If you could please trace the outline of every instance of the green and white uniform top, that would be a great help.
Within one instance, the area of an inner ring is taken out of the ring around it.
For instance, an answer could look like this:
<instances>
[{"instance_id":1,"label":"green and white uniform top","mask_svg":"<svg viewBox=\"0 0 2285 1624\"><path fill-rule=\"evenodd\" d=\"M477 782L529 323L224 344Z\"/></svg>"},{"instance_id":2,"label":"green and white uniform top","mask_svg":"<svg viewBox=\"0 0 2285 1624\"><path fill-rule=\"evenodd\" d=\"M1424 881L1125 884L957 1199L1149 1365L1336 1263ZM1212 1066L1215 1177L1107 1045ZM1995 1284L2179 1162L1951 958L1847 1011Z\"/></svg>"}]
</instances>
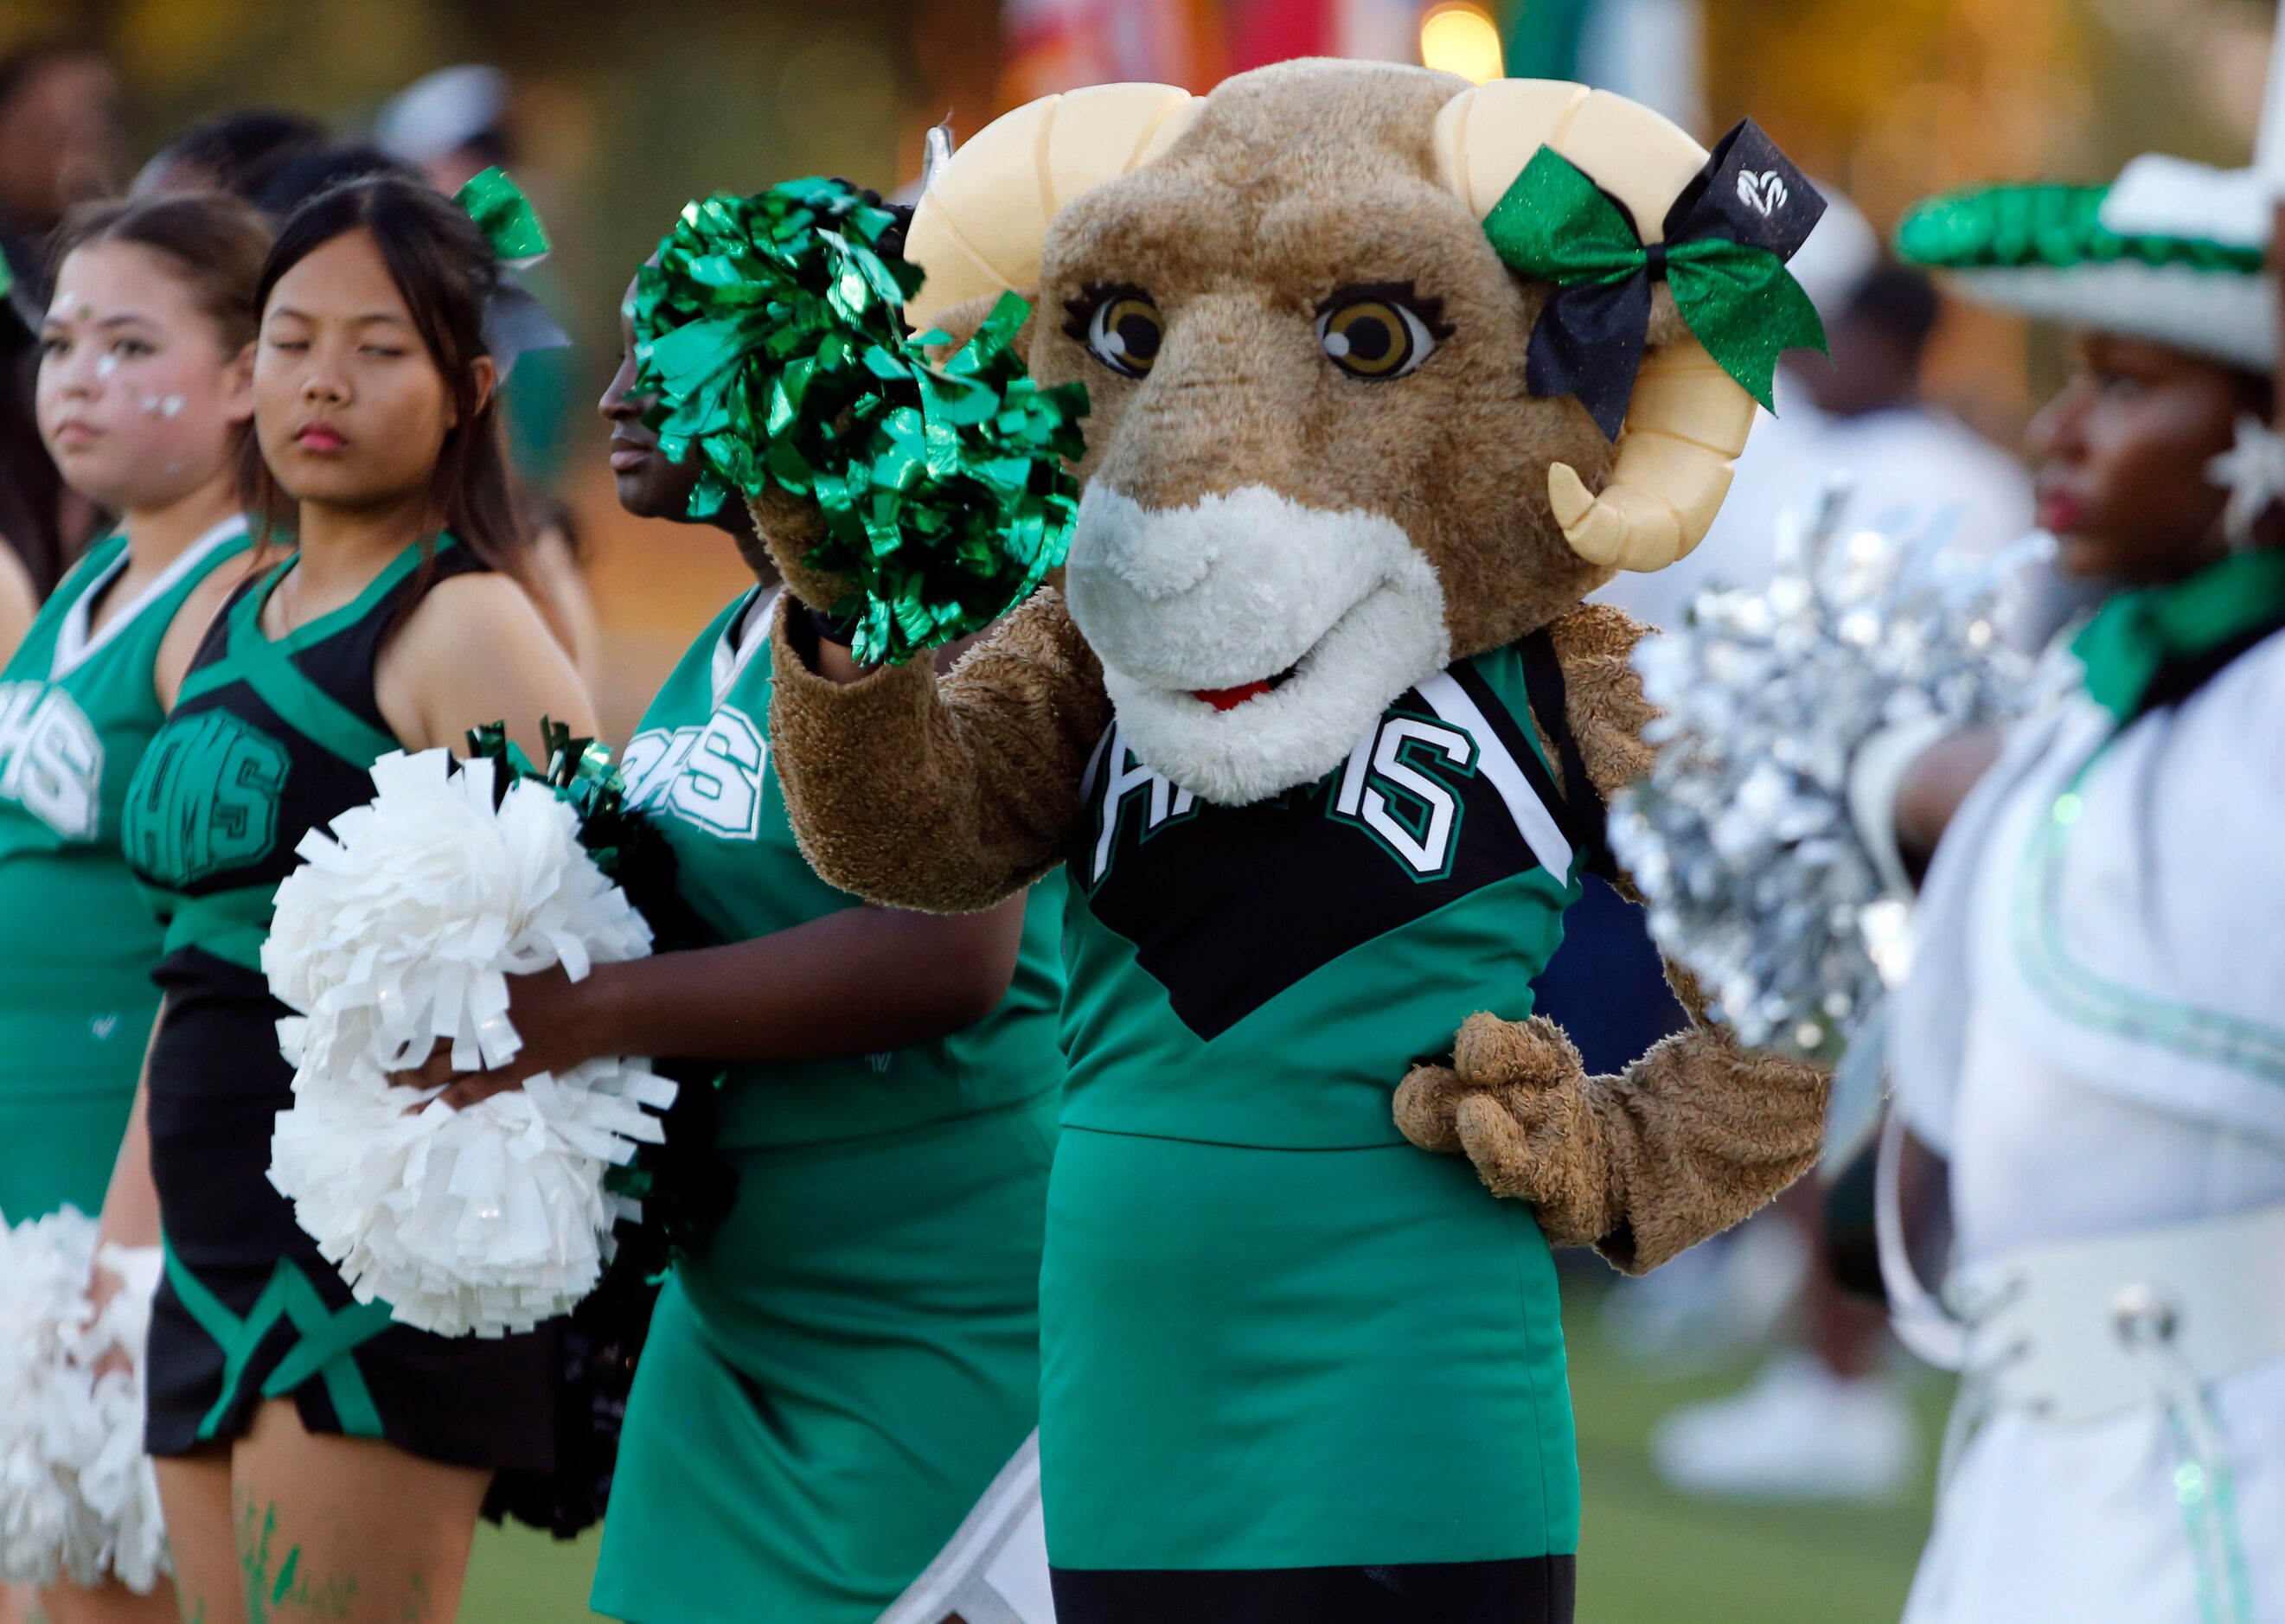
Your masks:
<instances>
[{"instance_id":1,"label":"green and white uniform top","mask_svg":"<svg viewBox=\"0 0 2285 1624\"><path fill-rule=\"evenodd\" d=\"M1480 1008L1522 1020L1534 1008L1532 983L1561 942L1561 914L1579 894L1578 852L1531 725L1523 652L1512 646L1453 666L1400 696L1333 775L1263 803L1236 809L1205 804L1136 761L1116 725L1100 744L1083 783L1083 836L1066 859L1075 898L1066 945L1072 983L1064 1034L1072 1062L1065 1122L1072 1126L1258 1147L1331 1149L1404 1143L1390 1113L1393 1091L1414 1060L1448 1051L1461 1019Z\"/></svg>"},{"instance_id":2,"label":"green and white uniform top","mask_svg":"<svg viewBox=\"0 0 2285 1624\"><path fill-rule=\"evenodd\" d=\"M767 744L771 669L767 620L772 600L756 589L739 597L699 638L661 688L621 757L630 804L650 814L676 852L681 895L722 942L746 940L794 927L860 903L817 878L797 847ZM1051 881L1033 890L1014 981L999 1008L982 1023L941 1040L863 1055L732 1067L725 1084L719 1142L734 1149L817 1142L882 1134L1010 1105L1061 1086L1064 1063L1053 1038L1061 984L1054 944L1061 888Z\"/></svg>"},{"instance_id":3,"label":"green and white uniform top","mask_svg":"<svg viewBox=\"0 0 2285 1624\"><path fill-rule=\"evenodd\" d=\"M11 1221L31 1218L67 1199L90 1212L99 1204L130 1102L158 996L148 977L160 953L160 931L138 897L121 850L122 812L130 779L165 716L153 685L157 649L187 596L216 569L247 552L247 522L236 515L202 534L137 596L90 632L95 604L129 566L127 537L117 533L98 542L49 599L0 677L0 1210Z\"/></svg>"},{"instance_id":4,"label":"green and white uniform top","mask_svg":"<svg viewBox=\"0 0 2285 1624\"><path fill-rule=\"evenodd\" d=\"M408 607L438 580L489 567L449 533L407 546L351 602L273 639L259 623L269 597L299 562L291 555L236 592L208 629L167 721L129 792L124 846L149 906L168 922L163 952L170 967L190 954L242 974L233 979L269 1001L259 959L278 884L297 867L300 836L372 797L371 764L401 747L373 697L374 673L381 647Z\"/></svg>"},{"instance_id":5,"label":"green and white uniform top","mask_svg":"<svg viewBox=\"0 0 2285 1624\"><path fill-rule=\"evenodd\" d=\"M2275 720L2285 702L2285 553L2264 551L2226 556L2182 583L2116 594L2052 665L2082 671L2082 683L2014 727L2004 752L1951 821L1916 907L1922 945L1896 1000L1888 1039L1900 1113L1920 1138L1955 1158L1963 1078L1973 1072L1980 1016L1996 1009L2019 1077L2035 1065L2093 1094L2285 1156L2285 935L2273 922L2284 890L2273 853L2285 808L2285 754L2274 747ZM2053 1157L2036 1180L2016 1168L2015 1204L2056 1204L2072 1182L2066 1157ZM2072 1193L2100 1224L2121 1224L2140 1193L2100 1179ZM2149 1181L2149 1196L2167 1204L2197 1203L2218 1182L2218 1155L2199 1173ZM2148 1137L2119 1136L2122 1157L2152 1156ZM2012 1126L2030 1136L2053 1133L2036 1113Z\"/></svg>"}]
</instances>

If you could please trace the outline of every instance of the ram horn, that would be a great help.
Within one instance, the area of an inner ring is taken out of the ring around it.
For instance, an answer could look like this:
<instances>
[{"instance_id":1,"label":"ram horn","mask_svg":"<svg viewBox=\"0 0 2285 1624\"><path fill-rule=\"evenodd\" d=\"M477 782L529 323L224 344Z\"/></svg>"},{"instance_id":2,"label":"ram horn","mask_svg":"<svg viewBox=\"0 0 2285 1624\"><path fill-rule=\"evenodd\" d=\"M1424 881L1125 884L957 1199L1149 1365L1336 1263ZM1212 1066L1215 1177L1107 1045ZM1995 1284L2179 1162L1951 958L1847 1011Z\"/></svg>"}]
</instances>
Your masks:
<instances>
[{"instance_id":1,"label":"ram horn","mask_svg":"<svg viewBox=\"0 0 2285 1624\"><path fill-rule=\"evenodd\" d=\"M986 126L937 168L915 209L907 237L906 255L927 272L924 285L907 307L907 318L924 330L945 310L978 296L1036 286L1047 227L1059 209L1088 189L1151 161L1167 149L1196 116L1197 99L1176 86L1120 82L1045 97L1014 109Z\"/></svg>"},{"instance_id":2,"label":"ram horn","mask_svg":"<svg viewBox=\"0 0 2285 1624\"><path fill-rule=\"evenodd\" d=\"M1755 401L1692 339L1653 350L1644 360L1603 490L1595 494L1567 464L1551 465L1548 476L1551 510L1574 551L1596 564L1647 573L1685 556L1703 538L1720 506L1755 417ZM1488 215L1541 145L1551 146L1627 207L1648 243L1658 241L1666 210L1706 161L1705 150L1658 113L1614 94L1555 80L1506 80L1464 90L1442 106L1434 126L1434 149L1441 181L1480 218Z\"/></svg>"}]
</instances>

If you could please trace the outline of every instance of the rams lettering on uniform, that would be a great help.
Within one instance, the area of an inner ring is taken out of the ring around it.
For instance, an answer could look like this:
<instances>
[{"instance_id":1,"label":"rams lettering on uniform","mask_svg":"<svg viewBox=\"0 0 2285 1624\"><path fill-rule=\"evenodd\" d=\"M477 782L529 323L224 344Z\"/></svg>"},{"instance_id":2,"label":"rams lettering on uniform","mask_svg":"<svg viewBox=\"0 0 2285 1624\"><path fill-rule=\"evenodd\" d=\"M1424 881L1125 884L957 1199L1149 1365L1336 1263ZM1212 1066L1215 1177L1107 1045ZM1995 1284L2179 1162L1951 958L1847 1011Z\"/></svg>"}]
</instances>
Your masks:
<instances>
[{"instance_id":1,"label":"rams lettering on uniform","mask_svg":"<svg viewBox=\"0 0 2285 1624\"><path fill-rule=\"evenodd\" d=\"M671 814L728 839L754 839L758 832L767 745L766 732L738 707L724 704L704 725L640 733L629 743L622 757L630 804Z\"/></svg>"},{"instance_id":2,"label":"rams lettering on uniform","mask_svg":"<svg viewBox=\"0 0 2285 1624\"><path fill-rule=\"evenodd\" d=\"M74 840L93 839L99 821L104 747L95 728L68 692L35 680L0 684L0 796L22 805L59 834Z\"/></svg>"},{"instance_id":3,"label":"rams lettering on uniform","mask_svg":"<svg viewBox=\"0 0 2285 1624\"><path fill-rule=\"evenodd\" d=\"M1343 768L1331 814L1362 826L1419 878L1440 878L1449 873L1462 808L1459 799L1433 770L1422 770L1433 756L1445 768L1473 778L1476 742L1467 733L1430 718L1392 713L1360 741Z\"/></svg>"},{"instance_id":4,"label":"rams lettering on uniform","mask_svg":"<svg viewBox=\"0 0 2285 1624\"><path fill-rule=\"evenodd\" d=\"M162 730L142 761L129 791L134 814L126 823L130 862L138 871L179 889L217 873L260 862L276 841L279 804L291 765L286 747L258 726L232 712L217 710L199 712Z\"/></svg>"}]
</instances>

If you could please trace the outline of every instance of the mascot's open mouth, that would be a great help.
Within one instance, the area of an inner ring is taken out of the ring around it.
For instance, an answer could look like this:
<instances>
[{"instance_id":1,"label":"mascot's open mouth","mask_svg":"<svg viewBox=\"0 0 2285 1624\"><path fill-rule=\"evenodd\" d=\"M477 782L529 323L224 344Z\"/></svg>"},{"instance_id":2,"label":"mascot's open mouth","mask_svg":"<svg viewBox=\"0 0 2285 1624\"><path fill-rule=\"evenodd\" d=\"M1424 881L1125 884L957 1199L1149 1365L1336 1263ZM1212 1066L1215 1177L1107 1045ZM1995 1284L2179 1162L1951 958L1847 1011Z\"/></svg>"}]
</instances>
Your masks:
<instances>
[{"instance_id":1,"label":"mascot's open mouth","mask_svg":"<svg viewBox=\"0 0 2285 1624\"><path fill-rule=\"evenodd\" d=\"M1349 606L1297 659L1268 677L1227 686L1181 690L1221 713L1232 710L1252 701L1276 692L1315 663L1327 647L1339 638L1350 622L1370 603L1380 589L1376 588L1359 602Z\"/></svg>"},{"instance_id":2,"label":"mascot's open mouth","mask_svg":"<svg viewBox=\"0 0 2285 1624\"><path fill-rule=\"evenodd\" d=\"M1298 668L1298 663L1264 679L1259 679L1230 687L1190 690L1192 696L1202 701L1218 711L1228 711L1252 699L1274 691L1292 678Z\"/></svg>"},{"instance_id":3,"label":"mascot's open mouth","mask_svg":"<svg viewBox=\"0 0 2285 1624\"><path fill-rule=\"evenodd\" d=\"M1400 524L1374 512L1307 508L1268 487L1247 486L1174 508L1151 508L1099 482L1086 488L1065 579L1072 615L1097 655L1124 736L1140 760L1205 800L1242 805L1320 777L1338 765L1394 698L1443 665L1449 652L1441 582Z\"/></svg>"}]
</instances>

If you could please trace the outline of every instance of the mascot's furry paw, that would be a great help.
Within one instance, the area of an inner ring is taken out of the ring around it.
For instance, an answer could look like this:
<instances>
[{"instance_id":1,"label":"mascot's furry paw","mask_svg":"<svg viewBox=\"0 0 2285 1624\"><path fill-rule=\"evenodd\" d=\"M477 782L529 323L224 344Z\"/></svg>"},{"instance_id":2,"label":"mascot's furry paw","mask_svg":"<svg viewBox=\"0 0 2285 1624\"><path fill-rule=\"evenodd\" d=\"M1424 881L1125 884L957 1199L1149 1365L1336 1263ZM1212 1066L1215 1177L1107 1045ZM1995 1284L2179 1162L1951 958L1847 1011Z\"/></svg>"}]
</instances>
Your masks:
<instances>
[{"instance_id":1,"label":"mascot's furry paw","mask_svg":"<svg viewBox=\"0 0 2285 1624\"><path fill-rule=\"evenodd\" d=\"M1624 1273L1641 1274L1751 1213L1810 1167L1816 1158L1824 1112L1826 1076L1812 1064L1740 1048L1720 1029L1700 1028L1664 1040L1620 1076L1590 1076L1564 1032L1543 1017L1516 1024L1480 1013L1470 1017L1457 1037L1452 1066L1418 1066L1406 1078L1394 1100L1395 1121L1410 1142L1431 1150L1464 1152L1495 1195L1528 1203L1551 1244L1592 1245Z\"/></svg>"},{"instance_id":2,"label":"mascot's furry paw","mask_svg":"<svg viewBox=\"0 0 2285 1624\"><path fill-rule=\"evenodd\" d=\"M1607 1179L1601 1125L1589 1098L1589 1081L1580 1054L1558 1025L1542 1016L1515 1024L1480 1012L1465 1022L1456 1040L1453 1066L1417 1066L1406 1078L1394 1100L1395 1120L1409 1140L1425 1149L1465 1153L1495 1195L1533 1204L1551 1242L1574 1244L1594 1242L1608 1228Z\"/></svg>"}]
</instances>

